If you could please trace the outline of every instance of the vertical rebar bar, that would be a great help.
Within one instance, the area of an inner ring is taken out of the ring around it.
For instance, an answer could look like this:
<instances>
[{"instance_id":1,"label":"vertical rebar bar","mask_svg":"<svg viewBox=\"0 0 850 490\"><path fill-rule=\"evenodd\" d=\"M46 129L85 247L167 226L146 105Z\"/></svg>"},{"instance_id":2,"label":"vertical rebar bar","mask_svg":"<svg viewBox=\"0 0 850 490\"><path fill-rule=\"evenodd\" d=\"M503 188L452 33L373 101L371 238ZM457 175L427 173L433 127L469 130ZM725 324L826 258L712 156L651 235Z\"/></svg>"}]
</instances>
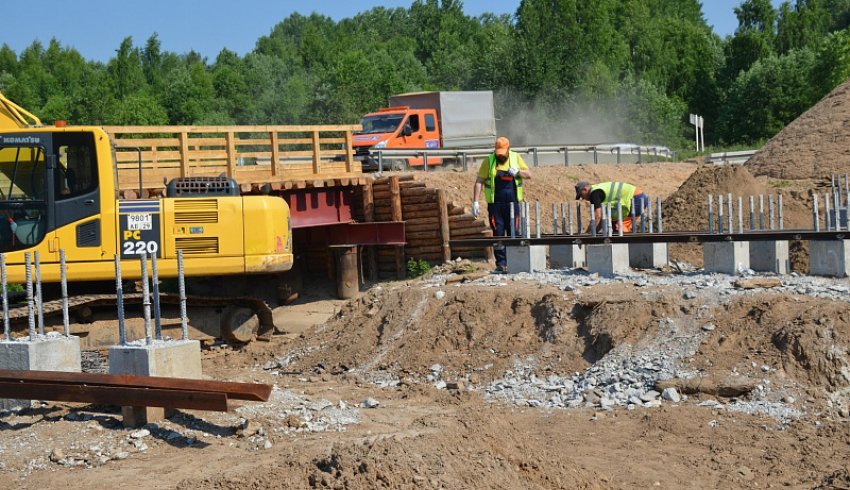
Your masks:
<instances>
[{"instance_id":1,"label":"vertical rebar bar","mask_svg":"<svg viewBox=\"0 0 850 490\"><path fill-rule=\"evenodd\" d=\"M562 232L566 234L568 229L568 232L571 236L573 233L573 221L572 204L571 202L565 203L561 202L561 206ZM579 217L579 228L580 226L580 215ZM568 221L568 227L566 226Z\"/></svg>"},{"instance_id":2,"label":"vertical rebar bar","mask_svg":"<svg viewBox=\"0 0 850 490\"><path fill-rule=\"evenodd\" d=\"M151 256L152 284L153 303L154 321L154 338L157 340L162 340L161 310L160 307L160 297L158 273L157 253L153 252Z\"/></svg>"},{"instance_id":3,"label":"vertical rebar bar","mask_svg":"<svg viewBox=\"0 0 850 490\"><path fill-rule=\"evenodd\" d=\"M709 194L708 197L708 206L707 210L708 214L708 233L713 235L714 231L714 225L713 221L714 213L713 204L714 198L713 200L713 195Z\"/></svg>"},{"instance_id":4,"label":"vertical rebar bar","mask_svg":"<svg viewBox=\"0 0 850 490\"><path fill-rule=\"evenodd\" d=\"M183 258L183 251L179 249L177 254L178 276L178 287L180 307L182 338L184 340L189 340L188 331L187 306L186 301L185 280Z\"/></svg>"},{"instance_id":5,"label":"vertical rebar bar","mask_svg":"<svg viewBox=\"0 0 850 490\"><path fill-rule=\"evenodd\" d=\"M734 215L732 195L731 193L727 193L728 222L727 227L728 233L734 233Z\"/></svg>"},{"instance_id":6,"label":"vertical rebar bar","mask_svg":"<svg viewBox=\"0 0 850 490\"><path fill-rule=\"evenodd\" d=\"M819 207L818 198L817 194L813 194L813 228L815 232L820 231L819 220Z\"/></svg>"},{"instance_id":7,"label":"vertical rebar bar","mask_svg":"<svg viewBox=\"0 0 850 490\"><path fill-rule=\"evenodd\" d=\"M610 214L610 208L606 205L602 205L602 233L605 237L609 236Z\"/></svg>"},{"instance_id":8,"label":"vertical rebar bar","mask_svg":"<svg viewBox=\"0 0 850 490\"><path fill-rule=\"evenodd\" d=\"M514 203L510 203L510 213L509 211L510 219L510 234L511 238L516 238L516 215L515 217L516 211L516 206Z\"/></svg>"},{"instance_id":9,"label":"vertical rebar bar","mask_svg":"<svg viewBox=\"0 0 850 490\"><path fill-rule=\"evenodd\" d=\"M116 301L118 317L119 337L119 345L126 345L126 338L125 321L123 297L123 287L121 269L120 254L115 254L115 269L116 291Z\"/></svg>"},{"instance_id":10,"label":"vertical rebar bar","mask_svg":"<svg viewBox=\"0 0 850 490\"><path fill-rule=\"evenodd\" d=\"M524 202L526 220L525 224L524 237L529 239L531 236L531 208L529 202Z\"/></svg>"},{"instance_id":11,"label":"vertical rebar bar","mask_svg":"<svg viewBox=\"0 0 850 490\"><path fill-rule=\"evenodd\" d=\"M33 292L33 283L31 257L29 252L24 253L25 263L26 295L27 299L28 317L28 326L29 328L30 340L35 340L36 336L35 319L35 312Z\"/></svg>"},{"instance_id":12,"label":"vertical rebar bar","mask_svg":"<svg viewBox=\"0 0 850 490\"><path fill-rule=\"evenodd\" d=\"M737 215L738 219L738 233L742 235L744 231L743 222L743 198L740 196L738 196L737 204L738 206L738 211Z\"/></svg>"},{"instance_id":13,"label":"vertical rebar bar","mask_svg":"<svg viewBox=\"0 0 850 490\"><path fill-rule=\"evenodd\" d=\"M11 341L10 324L8 301L7 276L6 261L6 256L5 253L0 254L0 283L2 283L2 298L3 316L4 336L7 341Z\"/></svg>"},{"instance_id":14,"label":"vertical rebar bar","mask_svg":"<svg viewBox=\"0 0 850 490\"><path fill-rule=\"evenodd\" d=\"M631 226L631 233L634 234L636 233L637 229L635 213L635 200L633 197L630 202L629 214L629 218Z\"/></svg>"},{"instance_id":15,"label":"vertical rebar bar","mask_svg":"<svg viewBox=\"0 0 850 490\"><path fill-rule=\"evenodd\" d=\"M759 196L759 229L764 231L765 227L764 204L764 197L761 193Z\"/></svg>"},{"instance_id":16,"label":"vertical rebar bar","mask_svg":"<svg viewBox=\"0 0 850 490\"><path fill-rule=\"evenodd\" d=\"M663 232L663 215L662 202L661 197L657 197L657 233L662 234Z\"/></svg>"},{"instance_id":17,"label":"vertical rebar bar","mask_svg":"<svg viewBox=\"0 0 850 490\"><path fill-rule=\"evenodd\" d=\"M750 194L749 199L749 212L750 230L755 230L755 215L754 200L754 196Z\"/></svg>"},{"instance_id":18,"label":"vertical rebar bar","mask_svg":"<svg viewBox=\"0 0 850 490\"><path fill-rule=\"evenodd\" d=\"M541 238L541 209L539 201L535 201L535 232L536 238Z\"/></svg>"},{"instance_id":19,"label":"vertical rebar bar","mask_svg":"<svg viewBox=\"0 0 850 490\"><path fill-rule=\"evenodd\" d=\"M718 233L722 234L724 231L724 225L725 221L724 214L724 203L722 194L718 196Z\"/></svg>"},{"instance_id":20,"label":"vertical rebar bar","mask_svg":"<svg viewBox=\"0 0 850 490\"><path fill-rule=\"evenodd\" d=\"M41 335L45 335L45 329L43 315L43 300L40 267L40 251L34 251L35 273L35 296L38 325L38 333Z\"/></svg>"},{"instance_id":21,"label":"vertical rebar bar","mask_svg":"<svg viewBox=\"0 0 850 490\"><path fill-rule=\"evenodd\" d=\"M596 223L595 216L594 207L592 204L588 206L590 210L590 231L592 236L596 236Z\"/></svg>"},{"instance_id":22,"label":"vertical rebar bar","mask_svg":"<svg viewBox=\"0 0 850 490\"><path fill-rule=\"evenodd\" d=\"M552 205L553 223L553 235L558 235L559 216L558 215L558 207L557 203L553 203Z\"/></svg>"},{"instance_id":23,"label":"vertical rebar bar","mask_svg":"<svg viewBox=\"0 0 850 490\"><path fill-rule=\"evenodd\" d=\"M830 198L828 194L825 194L824 199L824 212L826 224L825 225L826 231L831 231L832 227Z\"/></svg>"},{"instance_id":24,"label":"vertical rebar bar","mask_svg":"<svg viewBox=\"0 0 850 490\"><path fill-rule=\"evenodd\" d=\"M782 194L778 194L778 227L780 231L784 230L784 219L783 202L783 198Z\"/></svg>"},{"instance_id":25,"label":"vertical rebar bar","mask_svg":"<svg viewBox=\"0 0 850 490\"><path fill-rule=\"evenodd\" d=\"M653 201L649 200L647 206L648 217L647 215L648 223L648 231L651 235L654 231L653 224L653 213L652 202Z\"/></svg>"},{"instance_id":26,"label":"vertical rebar bar","mask_svg":"<svg viewBox=\"0 0 850 490\"><path fill-rule=\"evenodd\" d=\"M833 195L833 207L835 215L835 231L841 231L841 194L837 193ZM841 180L839 177L838 182L839 188L841 185Z\"/></svg>"},{"instance_id":27,"label":"vertical rebar bar","mask_svg":"<svg viewBox=\"0 0 850 490\"><path fill-rule=\"evenodd\" d=\"M144 321L145 343L150 345L152 342L151 319L151 309L149 283L147 263L147 254L143 252L140 256L141 279L142 287L143 311Z\"/></svg>"},{"instance_id":28,"label":"vertical rebar bar","mask_svg":"<svg viewBox=\"0 0 850 490\"><path fill-rule=\"evenodd\" d=\"M772 232L776 229L775 214L775 204L774 195L768 195L769 221L769 228Z\"/></svg>"},{"instance_id":29,"label":"vertical rebar bar","mask_svg":"<svg viewBox=\"0 0 850 490\"><path fill-rule=\"evenodd\" d=\"M845 205L849 207L850 207L850 175L846 174L845 173L844 180L844 188L848 199L846 200L845 201Z\"/></svg>"},{"instance_id":30,"label":"vertical rebar bar","mask_svg":"<svg viewBox=\"0 0 850 490\"><path fill-rule=\"evenodd\" d=\"M62 301L63 329L66 337L70 337L69 306L68 299L67 280L66 257L65 249L60 249L59 253L60 257L60 278Z\"/></svg>"},{"instance_id":31,"label":"vertical rebar bar","mask_svg":"<svg viewBox=\"0 0 850 490\"><path fill-rule=\"evenodd\" d=\"M581 207L581 203L577 201L576 206L576 210L577 234L580 235L583 233L582 220ZM572 220L570 223L570 230L572 233ZM571 210L570 212L570 217L572 217Z\"/></svg>"},{"instance_id":32,"label":"vertical rebar bar","mask_svg":"<svg viewBox=\"0 0 850 490\"><path fill-rule=\"evenodd\" d=\"M618 236L623 236L623 226L622 205L622 201L618 199L617 204L617 219L618 227L617 232ZM612 223L613 225L613 218Z\"/></svg>"}]
</instances>

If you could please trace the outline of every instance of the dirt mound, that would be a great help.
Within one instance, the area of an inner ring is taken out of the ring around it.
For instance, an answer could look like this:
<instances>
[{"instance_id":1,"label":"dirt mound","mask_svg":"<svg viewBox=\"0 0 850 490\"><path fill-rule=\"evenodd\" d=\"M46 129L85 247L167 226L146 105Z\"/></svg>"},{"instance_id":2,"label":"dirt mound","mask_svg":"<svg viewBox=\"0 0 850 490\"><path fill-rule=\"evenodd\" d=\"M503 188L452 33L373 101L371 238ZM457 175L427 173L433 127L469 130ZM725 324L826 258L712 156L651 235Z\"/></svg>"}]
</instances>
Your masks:
<instances>
[{"instance_id":1,"label":"dirt mound","mask_svg":"<svg viewBox=\"0 0 850 490\"><path fill-rule=\"evenodd\" d=\"M749 227L749 196L754 196L754 205L758 210L758 195L764 195L765 227L769 227L769 195L773 195L778 207L778 195L783 197L784 229L790 229L811 227L811 199L805 189L806 185L793 187L780 183L782 188L773 187L765 178L756 178L744 167L737 165L704 165L697 168L683 184L665 200L663 214L665 231L708 231L707 195L715 195L715 213L717 213L717 196L722 195L724 199L724 222L728 224L728 210L727 197L731 192L735 208L734 224L737 228L737 198L742 196L744 226ZM674 244L669 247L672 260L684 261L697 266L702 266L702 249L699 245ZM793 264L795 270L804 270L807 263L807 255L806 250L796 245ZM778 228L778 214L775 224ZM757 216L755 226L759 226Z\"/></svg>"},{"instance_id":2,"label":"dirt mound","mask_svg":"<svg viewBox=\"0 0 850 490\"><path fill-rule=\"evenodd\" d=\"M655 327L659 317L672 309L671 302L640 302L612 297L604 302L577 302L575 296L551 286L542 286L506 294L497 287L452 287L443 289L414 287L403 287L373 292L347 304L335 319L305 344L306 355L297 361L297 367L313 370L317 365L331 371L388 371L395 375L427 375L435 363L442 366L444 379L475 371L484 376L497 376L510 367L515 357L535 356L546 369L556 372L569 373L583 370L620 343L633 341Z\"/></svg>"},{"instance_id":3,"label":"dirt mound","mask_svg":"<svg viewBox=\"0 0 850 490\"><path fill-rule=\"evenodd\" d=\"M801 385L825 391L834 409L846 409L846 399L850 393L850 359L846 353L846 339L850 338L850 304L806 297L792 297L780 295L764 295L756 298L747 297L733 302L722 311L716 311L714 321L718 329L700 346L700 355L695 360L696 365L711 365L711 369L744 371L751 368L747 362L753 360L781 373L783 377L791 378Z\"/></svg>"},{"instance_id":4,"label":"dirt mound","mask_svg":"<svg viewBox=\"0 0 850 490\"><path fill-rule=\"evenodd\" d=\"M727 194L731 193L734 201L739 196L744 197L744 205L746 210L748 196L752 195L769 194L767 184L756 179L742 166L732 165L705 165L696 169L686 181L674 192L668 197L664 203L663 215L665 230L672 231L686 231L707 230L708 217L707 212L707 198L709 194L715 196L715 207L717 195L723 195L725 204Z\"/></svg>"},{"instance_id":5,"label":"dirt mound","mask_svg":"<svg viewBox=\"0 0 850 490\"><path fill-rule=\"evenodd\" d=\"M839 86L815 105L790 124L767 143L746 165L754 175L766 175L774 178L787 179L827 178L832 174L843 174L850 173L850 80Z\"/></svg>"}]
</instances>

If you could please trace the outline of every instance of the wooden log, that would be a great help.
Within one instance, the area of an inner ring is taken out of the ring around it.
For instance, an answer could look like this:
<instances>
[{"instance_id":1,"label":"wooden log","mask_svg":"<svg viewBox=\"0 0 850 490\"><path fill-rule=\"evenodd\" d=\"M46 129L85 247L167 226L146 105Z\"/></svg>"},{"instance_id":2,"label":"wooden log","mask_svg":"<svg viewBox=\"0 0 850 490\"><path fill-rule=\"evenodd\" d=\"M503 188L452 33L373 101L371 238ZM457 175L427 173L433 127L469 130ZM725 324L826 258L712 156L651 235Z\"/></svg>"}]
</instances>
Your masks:
<instances>
[{"instance_id":1,"label":"wooden log","mask_svg":"<svg viewBox=\"0 0 850 490\"><path fill-rule=\"evenodd\" d=\"M421 224L438 224L439 222L438 217L425 217L417 218L405 217L405 222L412 225Z\"/></svg>"},{"instance_id":2,"label":"wooden log","mask_svg":"<svg viewBox=\"0 0 850 490\"><path fill-rule=\"evenodd\" d=\"M430 229L420 231L412 230L406 226L405 229L405 238L407 241L425 239L433 239L437 234L436 230L432 225Z\"/></svg>"},{"instance_id":3,"label":"wooden log","mask_svg":"<svg viewBox=\"0 0 850 490\"><path fill-rule=\"evenodd\" d=\"M413 218L433 218L438 219L438 213L436 209L425 211L418 211L406 213L404 215L412 219Z\"/></svg>"},{"instance_id":4,"label":"wooden log","mask_svg":"<svg viewBox=\"0 0 850 490\"><path fill-rule=\"evenodd\" d=\"M392 176L382 177L375 179L375 184L388 184L391 178L397 178L399 182L411 181L415 179L415 175L411 173L407 174L403 174Z\"/></svg>"},{"instance_id":5,"label":"wooden log","mask_svg":"<svg viewBox=\"0 0 850 490\"><path fill-rule=\"evenodd\" d=\"M464 212L462 208L454 208L456 209L449 210L448 213L451 216L459 216L464 214Z\"/></svg>"},{"instance_id":6,"label":"wooden log","mask_svg":"<svg viewBox=\"0 0 850 490\"><path fill-rule=\"evenodd\" d=\"M403 182L400 184L400 188L404 189L419 188L425 188L426 186L425 182L423 181L413 181L409 182Z\"/></svg>"},{"instance_id":7,"label":"wooden log","mask_svg":"<svg viewBox=\"0 0 850 490\"><path fill-rule=\"evenodd\" d=\"M436 193L431 194L426 194L415 196L406 196L402 195L402 200L403 206L407 206L419 204L432 204L432 205L436 203Z\"/></svg>"},{"instance_id":8,"label":"wooden log","mask_svg":"<svg viewBox=\"0 0 850 490\"><path fill-rule=\"evenodd\" d=\"M440 222L440 234L442 250L442 257L444 261L451 261L451 250L449 242L450 238L450 230L448 216L449 217L445 190L441 189L437 191L437 204Z\"/></svg>"},{"instance_id":9,"label":"wooden log","mask_svg":"<svg viewBox=\"0 0 850 490\"><path fill-rule=\"evenodd\" d=\"M424 234L426 233L432 236L437 233L438 227L434 224L429 223L423 224L412 224L406 223L405 227L405 231L407 236L411 236L412 233L420 233Z\"/></svg>"},{"instance_id":10,"label":"wooden log","mask_svg":"<svg viewBox=\"0 0 850 490\"><path fill-rule=\"evenodd\" d=\"M434 246L412 247L405 247L404 251L407 255L414 256L422 254L426 254L430 253L437 254L442 254L442 247L438 245Z\"/></svg>"},{"instance_id":11,"label":"wooden log","mask_svg":"<svg viewBox=\"0 0 850 490\"><path fill-rule=\"evenodd\" d=\"M406 247L411 248L423 247L442 246L442 241L437 236L436 238L432 236L431 238L406 239Z\"/></svg>"},{"instance_id":12,"label":"wooden log","mask_svg":"<svg viewBox=\"0 0 850 490\"><path fill-rule=\"evenodd\" d=\"M425 195L432 195L436 193L437 189L435 189L424 187L417 187L415 188L402 188L401 193L402 197L409 197Z\"/></svg>"},{"instance_id":13,"label":"wooden log","mask_svg":"<svg viewBox=\"0 0 850 490\"><path fill-rule=\"evenodd\" d=\"M374 199L378 201L385 200L387 200L391 198L389 191L380 191L376 192L373 192Z\"/></svg>"},{"instance_id":14,"label":"wooden log","mask_svg":"<svg viewBox=\"0 0 850 490\"><path fill-rule=\"evenodd\" d=\"M389 180L390 193L391 221L402 221L403 217L401 204L400 191L400 180L399 176L391 176ZM396 275L400 281L406 277L405 256L405 251L403 246L396 246Z\"/></svg>"}]
</instances>

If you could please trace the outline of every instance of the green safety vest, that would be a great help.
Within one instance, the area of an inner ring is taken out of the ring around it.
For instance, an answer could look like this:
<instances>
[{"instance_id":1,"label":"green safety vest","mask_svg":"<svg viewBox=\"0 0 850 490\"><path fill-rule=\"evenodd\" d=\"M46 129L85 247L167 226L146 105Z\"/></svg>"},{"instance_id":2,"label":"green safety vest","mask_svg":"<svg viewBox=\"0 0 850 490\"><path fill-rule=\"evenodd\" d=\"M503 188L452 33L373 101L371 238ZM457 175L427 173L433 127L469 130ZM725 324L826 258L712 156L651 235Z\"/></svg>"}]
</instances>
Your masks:
<instances>
[{"instance_id":1,"label":"green safety vest","mask_svg":"<svg viewBox=\"0 0 850 490\"><path fill-rule=\"evenodd\" d=\"M622 182L604 182L591 186L591 193L597 190L602 190L604 194L602 204L608 206L611 210L611 220L621 220L617 213L617 202L621 202L622 211L625 216L629 215L632 200L636 191L636 187L630 184Z\"/></svg>"},{"instance_id":2,"label":"green safety vest","mask_svg":"<svg viewBox=\"0 0 850 490\"><path fill-rule=\"evenodd\" d=\"M494 153L489 154L489 174L487 179L484 183L484 193L487 204L494 202L496 168L498 163ZM522 202L523 200L523 186L522 179L518 175L514 177L516 185L517 201ZM520 168L518 163L519 157L518 153L513 151L509 151L508 163L510 168Z\"/></svg>"}]
</instances>

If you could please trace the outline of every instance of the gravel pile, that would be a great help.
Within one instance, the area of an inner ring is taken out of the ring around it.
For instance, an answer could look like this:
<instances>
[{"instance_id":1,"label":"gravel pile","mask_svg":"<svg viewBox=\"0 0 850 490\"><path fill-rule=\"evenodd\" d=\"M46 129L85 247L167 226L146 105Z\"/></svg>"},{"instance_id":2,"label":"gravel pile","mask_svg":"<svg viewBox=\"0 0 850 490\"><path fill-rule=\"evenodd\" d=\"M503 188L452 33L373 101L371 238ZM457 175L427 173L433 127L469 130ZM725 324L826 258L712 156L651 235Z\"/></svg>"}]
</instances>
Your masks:
<instances>
[{"instance_id":1,"label":"gravel pile","mask_svg":"<svg viewBox=\"0 0 850 490\"><path fill-rule=\"evenodd\" d=\"M274 428L276 432L288 433L293 432L339 432L344 431L346 426L359 423L360 419L358 408L351 407L343 401L333 403L325 399L311 400L297 395L289 390L283 390L275 386L268 401L238 408L236 413L250 420L262 417L284 421L283 427Z\"/></svg>"}]
</instances>

